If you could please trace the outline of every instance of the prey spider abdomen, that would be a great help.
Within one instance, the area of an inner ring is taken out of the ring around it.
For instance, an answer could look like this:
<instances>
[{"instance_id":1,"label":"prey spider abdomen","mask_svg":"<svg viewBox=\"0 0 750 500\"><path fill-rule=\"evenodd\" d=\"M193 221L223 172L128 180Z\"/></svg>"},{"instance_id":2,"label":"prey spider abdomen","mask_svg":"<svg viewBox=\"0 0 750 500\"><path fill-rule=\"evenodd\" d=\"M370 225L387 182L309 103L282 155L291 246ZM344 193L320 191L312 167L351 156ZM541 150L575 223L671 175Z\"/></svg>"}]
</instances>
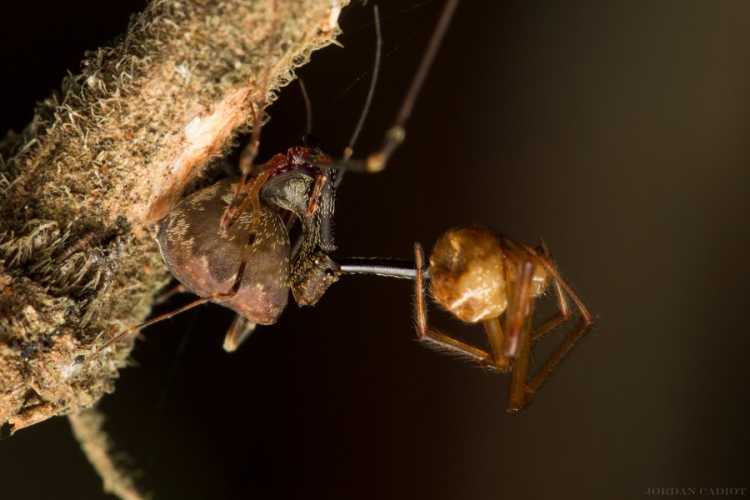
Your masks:
<instances>
[{"instance_id":1,"label":"prey spider abdomen","mask_svg":"<svg viewBox=\"0 0 750 500\"><path fill-rule=\"evenodd\" d=\"M430 279L430 291L435 301L460 320L469 323L474 323L499 317L506 311L508 304L508 289L511 284L515 285L519 276L519 266L525 259L533 263L530 297L538 297L546 290L548 282L547 273L536 255L511 246L510 240L497 238L491 231L471 227L447 230L437 242L431 254L429 267Z\"/></svg>"},{"instance_id":2,"label":"prey spider abdomen","mask_svg":"<svg viewBox=\"0 0 750 500\"><path fill-rule=\"evenodd\" d=\"M430 258L430 291L435 301L460 320L471 323L500 316L507 306L506 284L502 254L499 243L495 237L477 229L466 228L446 232L437 242Z\"/></svg>"}]
</instances>

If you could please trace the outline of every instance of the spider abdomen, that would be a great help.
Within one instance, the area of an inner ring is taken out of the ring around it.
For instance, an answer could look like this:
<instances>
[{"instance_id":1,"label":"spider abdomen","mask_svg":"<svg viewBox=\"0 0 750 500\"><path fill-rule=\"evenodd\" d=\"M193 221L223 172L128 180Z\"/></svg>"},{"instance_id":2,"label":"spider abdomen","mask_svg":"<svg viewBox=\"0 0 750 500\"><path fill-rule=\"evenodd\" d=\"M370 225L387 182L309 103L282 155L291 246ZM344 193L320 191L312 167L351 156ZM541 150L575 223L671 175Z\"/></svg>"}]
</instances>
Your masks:
<instances>
[{"instance_id":1,"label":"spider abdomen","mask_svg":"<svg viewBox=\"0 0 750 500\"><path fill-rule=\"evenodd\" d=\"M430 290L435 300L448 311L465 322L474 323L500 316L507 307L507 301L504 255L497 237L490 231L479 228L458 228L446 231L435 245L430 257Z\"/></svg>"},{"instance_id":2,"label":"spider abdomen","mask_svg":"<svg viewBox=\"0 0 750 500\"><path fill-rule=\"evenodd\" d=\"M274 324L285 307L288 301L290 241L284 223L277 212L267 207L247 210L241 214L233 225L225 231L220 229L220 220L234 193L234 185L227 179L192 194L181 201L160 224L157 240L163 257L172 274L185 286L201 297L228 294L211 300L237 312L253 323L262 324ZM229 294L235 284L243 259L246 263L237 293Z\"/></svg>"}]
</instances>

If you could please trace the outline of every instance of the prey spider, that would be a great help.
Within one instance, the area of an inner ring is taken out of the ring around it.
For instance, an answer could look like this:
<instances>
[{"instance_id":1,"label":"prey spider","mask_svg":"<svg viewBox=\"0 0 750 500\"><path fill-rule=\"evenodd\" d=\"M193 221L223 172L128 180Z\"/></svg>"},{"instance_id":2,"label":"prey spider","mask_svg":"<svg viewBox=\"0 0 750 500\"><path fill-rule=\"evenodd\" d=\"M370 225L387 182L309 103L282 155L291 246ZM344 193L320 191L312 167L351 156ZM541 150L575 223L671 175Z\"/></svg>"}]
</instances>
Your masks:
<instances>
[{"instance_id":1,"label":"prey spider","mask_svg":"<svg viewBox=\"0 0 750 500\"><path fill-rule=\"evenodd\" d=\"M535 248L480 227L457 227L444 232L435 244L427 264L421 243L414 243L415 262L406 262L387 259L351 259L339 262L342 273L414 279L415 285L415 321L418 341L428 346L465 357L490 370L511 374L508 413L515 413L527 406L541 387L578 342L591 329L593 318L587 307L558 271L544 243ZM488 351L428 326L426 281L433 301L455 318L467 324L482 324L490 347ZM562 343L549 357L538 373L529 380L531 354L534 343L574 318L568 300L572 300L579 312L579 320ZM557 302L557 311L537 326L533 325L535 302L552 285Z\"/></svg>"},{"instance_id":2,"label":"prey spider","mask_svg":"<svg viewBox=\"0 0 750 500\"><path fill-rule=\"evenodd\" d=\"M488 367L503 372L512 371L508 411L515 412L527 405L541 386L592 324L592 317L586 306L562 277L552 261L544 243L537 248L502 237L498 237L486 229L474 228L460 228L446 231L437 242L430 257L429 270L431 295L436 302L455 317L467 323L482 323L491 348L489 353L429 327L425 302L425 271L423 250L419 243L415 244L416 276L416 325L419 339L467 356ZM550 357L535 377L528 381L529 360L533 343L572 318L566 294L574 302L580 313L580 323L567 334L566 339ZM549 287L551 281L554 287L559 311L537 327L532 326L535 300ZM504 323L499 319L504 315Z\"/></svg>"}]
</instances>

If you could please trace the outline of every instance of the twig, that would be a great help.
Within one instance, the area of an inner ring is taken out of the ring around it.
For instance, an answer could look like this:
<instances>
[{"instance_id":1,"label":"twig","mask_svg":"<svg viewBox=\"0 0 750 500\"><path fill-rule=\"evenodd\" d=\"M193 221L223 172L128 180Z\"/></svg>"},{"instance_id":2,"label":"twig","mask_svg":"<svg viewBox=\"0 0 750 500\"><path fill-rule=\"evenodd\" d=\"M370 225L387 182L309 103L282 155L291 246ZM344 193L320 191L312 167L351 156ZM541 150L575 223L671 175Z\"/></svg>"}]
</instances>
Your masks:
<instances>
[{"instance_id":1,"label":"twig","mask_svg":"<svg viewBox=\"0 0 750 500\"><path fill-rule=\"evenodd\" d=\"M112 445L103 429L104 416L95 409L89 409L77 414L69 414L69 420L74 434L87 458L102 479L104 491L117 496L124 500L142 500L150 497L140 492L130 474L121 466L117 462L113 452Z\"/></svg>"}]
</instances>

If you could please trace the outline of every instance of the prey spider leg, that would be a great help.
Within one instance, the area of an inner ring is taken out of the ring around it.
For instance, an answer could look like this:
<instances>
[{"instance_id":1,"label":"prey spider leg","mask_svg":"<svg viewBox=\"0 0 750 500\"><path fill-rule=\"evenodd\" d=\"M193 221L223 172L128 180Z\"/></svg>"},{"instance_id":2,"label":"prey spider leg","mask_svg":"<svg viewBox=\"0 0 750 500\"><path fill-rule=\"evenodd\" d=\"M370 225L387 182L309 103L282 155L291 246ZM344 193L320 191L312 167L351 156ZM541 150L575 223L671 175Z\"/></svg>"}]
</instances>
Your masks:
<instances>
[{"instance_id":1,"label":"prey spider leg","mask_svg":"<svg viewBox=\"0 0 750 500\"><path fill-rule=\"evenodd\" d=\"M526 390L528 400L530 400L552 374L562 361L572 350L576 344L591 328L593 323L583 318L581 318L575 328L568 333L564 341L552 355L547 360L543 366L527 385Z\"/></svg>"},{"instance_id":2,"label":"prey spider leg","mask_svg":"<svg viewBox=\"0 0 750 500\"><path fill-rule=\"evenodd\" d=\"M550 259L548 251L543 247L544 255L541 263L552 277L555 285L560 307L558 314L545 322L531 334L532 341L539 340L547 333L560 326L572 318L567 308L567 302L565 298L565 294L569 295L578 308L580 315L580 319L577 324L568 334L560 346L553 352L539 371L526 386L527 405L535 394L552 374L563 360L572 350L585 334L589 332L593 324L593 317L583 302L568 283L564 280Z\"/></svg>"},{"instance_id":3,"label":"prey spider leg","mask_svg":"<svg viewBox=\"0 0 750 500\"><path fill-rule=\"evenodd\" d=\"M553 278L555 283L561 287L573 301L578 309L584 322L589 323L593 323L593 317L587 307L572 288L562 277L556 267L548 257L546 257L540 260L545 269Z\"/></svg>"},{"instance_id":4,"label":"prey spider leg","mask_svg":"<svg viewBox=\"0 0 750 500\"><path fill-rule=\"evenodd\" d=\"M428 324L425 296L424 277L425 273L424 262L424 254L421 245L416 242L414 247L415 255L415 265L416 269L415 286L415 311L418 340L426 344L447 350L467 357L481 363L487 362L490 358L489 354L485 351L441 332L430 328Z\"/></svg>"},{"instance_id":5,"label":"prey spider leg","mask_svg":"<svg viewBox=\"0 0 750 500\"><path fill-rule=\"evenodd\" d=\"M490 345L492 356L492 360L491 367L503 373L508 372L511 368L511 358L504 354L502 349L505 335L500 322L499 318L493 318L483 321L482 323Z\"/></svg>"},{"instance_id":6,"label":"prey spider leg","mask_svg":"<svg viewBox=\"0 0 750 500\"><path fill-rule=\"evenodd\" d=\"M558 279L554 279L553 284L558 305L558 311L542 322L540 326L535 329L533 339L535 341L539 340L545 335L558 327L565 322L570 319L571 314L569 304ZM553 268L550 253L542 240L539 248L545 260L549 262Z\"/></svg>"},{"instance_id":7,"label":"prey spider leg","mask_svg":"<svg viewBox=\"0 0 750 500\"><path fill-rule=\"evenodd\" d=\"M521 270L520 275L515 283L515 294L511 294L508 308L505 315L506 323L506 335L503 350L505 355L509 357L515 357L515 353L519 350L519 338L526 318L530 317L531 313L530 309L532 305L531 284L534 265L531 261L526 261L521 264ZM510 274L512 266L505 266L506 283L510 283L514 280Z\"/></svg>"},{"instance_id":8,"label":"prey spider leg","mask_svg":"<svg viewBox=\"0 0 750 500\"><path fill-rule=\"evenodd\" d=\"M514 353L510 388L508 411L517 411L526 405L526 384L528 377L532 343L531 336L533 317L533 308L534 304L531 293L531 284L534 267L534 263L526 260L521 266L521 272L515 287L516 292L512 298L506 316L507 326L509 334L506 340L505 349L506 356ZM510 332L514 332L515 337L511 338Z\"/></svg>"}]
</instances>

